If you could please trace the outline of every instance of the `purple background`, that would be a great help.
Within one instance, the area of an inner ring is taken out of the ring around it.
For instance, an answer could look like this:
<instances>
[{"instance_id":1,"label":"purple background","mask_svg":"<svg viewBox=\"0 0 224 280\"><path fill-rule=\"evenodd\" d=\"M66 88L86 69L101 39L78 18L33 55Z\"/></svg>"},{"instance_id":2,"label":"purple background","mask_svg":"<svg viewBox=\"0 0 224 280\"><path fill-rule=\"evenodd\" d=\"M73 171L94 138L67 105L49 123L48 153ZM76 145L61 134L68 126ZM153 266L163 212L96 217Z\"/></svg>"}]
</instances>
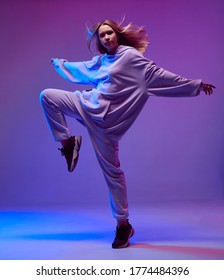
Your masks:
<instances>
[{"instance_id":1,"label":"purple background","mask_svg":"<svg viewBox=\"0 0 224 280\"><path fill-rule=\"evenodd\" d=\"M85 88L67 82L55 72L50 63L50 57L66 58L71 61L87 60L91 58L86 46L86 34L85 25L107 18L117 21L126 16L125 24L131 22L140 25L144 25L150 36L150 47L144 55L166 69L188 78L196 79L201 78L206 82L213 83L217 88L214 95L208 97L203 94L198 97L182 99L151 97L136 122L120 143L120 158L122 167L126 175L130 204L141 203L150 203L156 201L215 200L224 198L224 125L223 58L224 42L223 37L224 15L224 2L220 0L167 0L119 0L107 2L99 0L66 1L32 0L26 1L9 0L0 2L0 34L1 74L0 93L1 97L0 108L1 139L0 152L0 184L1 190L0 207L31 207L91 205L108 203L107 188L85 129L76 120L68 119L73 134L83 135L83 142L79 163L74 173L68 174L64 160L57 150L58 144L53 141L39 103L39 93L45 88L51 87L72 90Z\"/></svg>"}]
</instances>

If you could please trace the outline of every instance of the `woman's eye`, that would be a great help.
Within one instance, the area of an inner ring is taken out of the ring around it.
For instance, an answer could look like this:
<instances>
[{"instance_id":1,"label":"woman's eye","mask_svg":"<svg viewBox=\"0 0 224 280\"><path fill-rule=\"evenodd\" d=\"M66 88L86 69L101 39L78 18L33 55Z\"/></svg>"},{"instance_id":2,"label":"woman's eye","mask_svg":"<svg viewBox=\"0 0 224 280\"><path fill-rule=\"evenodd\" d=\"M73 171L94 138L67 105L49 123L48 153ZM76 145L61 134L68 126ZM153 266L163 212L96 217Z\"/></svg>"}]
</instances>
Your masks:
<instances>
[{"instance_id":1,"label":"woman's eye","mask_svg":"<svg viewBox=\"0 0 224 280\"><path fill-rule=\"evenodd\" d=\"M114 33L111 29L111 31L107 31L109 32L99 34L100 39L101 38L105 37L106 33L108 35L112 35Z\"/></svg>"}]
</instances>

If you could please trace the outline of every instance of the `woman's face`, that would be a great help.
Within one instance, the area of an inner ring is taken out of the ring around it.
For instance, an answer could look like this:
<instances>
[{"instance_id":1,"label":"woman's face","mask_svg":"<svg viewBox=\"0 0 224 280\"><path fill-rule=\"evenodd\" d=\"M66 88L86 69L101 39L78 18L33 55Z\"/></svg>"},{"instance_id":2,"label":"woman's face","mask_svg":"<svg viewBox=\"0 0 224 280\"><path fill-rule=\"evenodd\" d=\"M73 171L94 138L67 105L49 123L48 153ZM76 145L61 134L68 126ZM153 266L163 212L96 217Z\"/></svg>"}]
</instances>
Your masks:
<instances>
[{"instance_id":1,"label":"woman's face","mask_svg":"<svg viewBox=\"0 0 224 280\"><path fill-rule=\"evenodd\" d=\"M103 47L107 49L108 54L114 54L116 50L119 45L118 43L118 39L117 35L113 29L108 25L101 25L99 28L98 32L98 36L101 44Z\"/></svg>"}]
</instances>

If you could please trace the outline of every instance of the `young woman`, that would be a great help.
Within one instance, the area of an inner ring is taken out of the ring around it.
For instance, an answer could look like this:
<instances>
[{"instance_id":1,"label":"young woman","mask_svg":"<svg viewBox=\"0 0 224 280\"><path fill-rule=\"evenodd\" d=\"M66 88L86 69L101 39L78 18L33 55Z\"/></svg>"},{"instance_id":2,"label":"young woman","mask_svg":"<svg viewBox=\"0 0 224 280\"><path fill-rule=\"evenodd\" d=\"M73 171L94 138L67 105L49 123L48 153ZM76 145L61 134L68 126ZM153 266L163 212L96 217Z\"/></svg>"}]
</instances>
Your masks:
<instances>
[{"instance_id":1,"label":"young woman","mask_svg":"<svg viewBox=\"0 0 224 280\"><path fill-rule=\"evenodd\" d=\"M73 117L83 124L87 129L100 165L106 180L109 190L111 206L113 215L117 221L116 235L112 244L112 248L122 248L128 246L130 237L134 234L134 230L129 221L127 192L124 173L121 169L118 154L118 145L119 141L135 120L150 96L185 97L196 96L202 91L209 95L213 93L214 85L204 83L200 80L190 80L174 74L159 67L153 62L142 56L148 45L147 34L143 28L134 28L131 24L123 26L110 20L106 20L98 23L89 29L88 46L90 50L94 43L99 53L89 61L79 62L69 62L64 59L51 59L53 66L60 75L71 82L91 85L93 89L89 90L71 92L57 89L45 89L40 96L43 109L48 123L55 140L61 142L61 153L66 159L69 173L73 171L77 163L82 139L81 136L71 136L66 122L65 115Z\"/></svg>"}]
</instances>

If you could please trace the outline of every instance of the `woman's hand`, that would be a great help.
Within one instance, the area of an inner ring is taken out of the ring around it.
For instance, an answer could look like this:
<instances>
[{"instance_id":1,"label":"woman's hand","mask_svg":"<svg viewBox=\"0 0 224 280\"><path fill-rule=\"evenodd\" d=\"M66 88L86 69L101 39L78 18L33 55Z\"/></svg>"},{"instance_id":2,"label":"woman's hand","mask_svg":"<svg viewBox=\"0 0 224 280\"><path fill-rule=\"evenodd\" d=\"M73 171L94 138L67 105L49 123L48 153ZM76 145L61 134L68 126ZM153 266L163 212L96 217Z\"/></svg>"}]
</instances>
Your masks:
<instances>
[{"instance_id":1,"label":"woman's hand","mask_svg":"<svg viewBox=\"0 0 224 280\"><path fill-rule=\"evenodd\" d=\"M204 91L206 95L211 95L213 93L213 89L217 88L215 86L210 84L202 83L202 91Z\"/></svg>"},{"instance_id":2,"label":"woman's hand","mask_svg":"<svg viewBox=\"0 0 224 280\"><path fill-rule=\"evenodd\" d=\"M55 61L58 59L56 58L51 58L50 61L52 64L55 64Z\"/></svg>"},{"instance_id":3,"label":"woman's hand","mask_svg":"<svg viewBox=\"0 0 224 280\"><path fill-rule=\"evenodd\" d=\"M58 60L60 59L56 58L52 58L51 57L50 62L53 66L58 67Z\"/></svg>"}]
</instances>

